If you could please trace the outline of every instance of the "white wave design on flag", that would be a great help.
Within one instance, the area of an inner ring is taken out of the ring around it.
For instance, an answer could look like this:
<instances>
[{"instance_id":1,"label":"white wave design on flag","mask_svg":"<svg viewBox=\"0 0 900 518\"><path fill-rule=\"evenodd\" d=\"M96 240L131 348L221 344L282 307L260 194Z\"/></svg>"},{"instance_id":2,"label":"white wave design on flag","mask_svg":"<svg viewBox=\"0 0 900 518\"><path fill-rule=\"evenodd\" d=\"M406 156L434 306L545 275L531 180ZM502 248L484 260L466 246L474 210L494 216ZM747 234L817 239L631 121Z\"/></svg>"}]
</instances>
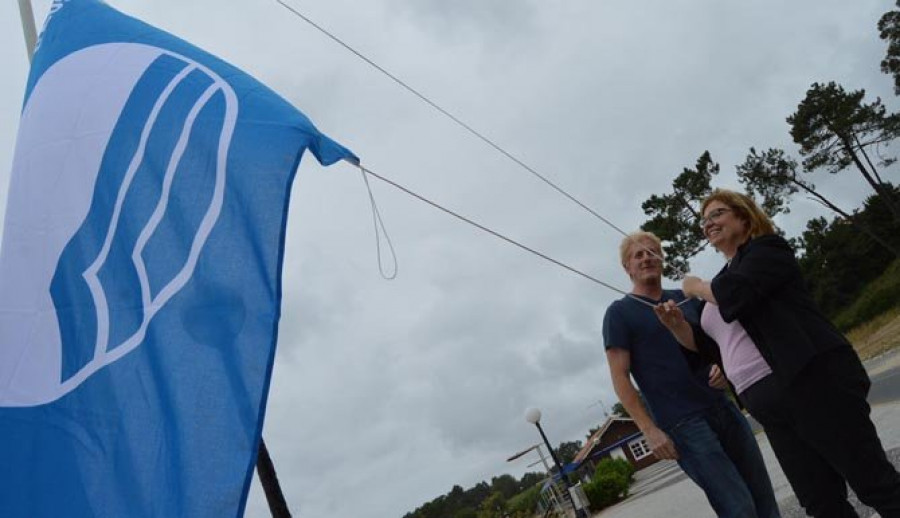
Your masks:
<instances>
[{"instance_id":1,"label":"white wave design on flag","mask_svg":"<svg viewBox=\"0 0 900 518\"><path fill-rule=\"evenodd\" d=\"M87 378L140 346L152 317L191 279L200 253L219 216L223 204L227 158L237 118L238 102L233 89L220 77L194 60L158 48L139 44L115 43L93 46L71 54L52 66L38 81L23 112L14 162L3 248L0 261L0 406L32 406L51 402L73 390ZM91 360L66 380L61 380L63 347L55 306L48 291L61 254L87 217L105 148L129 96L144 72L156 59L165 54L189 64L169 82L157 100L140 136L140 142L120 186L100 253L83 274L96 308L96 339ZM119 343L110 344L110 312L106 291L98 275L107 260L129 190L145 157L148 138L162 107L179 84L192 72L202 72L212 83L193 104L166 165L161 194L148 223L141 229L130 257L140 282L142 319L137 331ZM199 113L218 92L224 97L225 111L218 142L215 179L211 200L192 240L184 265L153 297L142 252L163 219L172 193L172 183Z\"/></svg>"}]
</instances>

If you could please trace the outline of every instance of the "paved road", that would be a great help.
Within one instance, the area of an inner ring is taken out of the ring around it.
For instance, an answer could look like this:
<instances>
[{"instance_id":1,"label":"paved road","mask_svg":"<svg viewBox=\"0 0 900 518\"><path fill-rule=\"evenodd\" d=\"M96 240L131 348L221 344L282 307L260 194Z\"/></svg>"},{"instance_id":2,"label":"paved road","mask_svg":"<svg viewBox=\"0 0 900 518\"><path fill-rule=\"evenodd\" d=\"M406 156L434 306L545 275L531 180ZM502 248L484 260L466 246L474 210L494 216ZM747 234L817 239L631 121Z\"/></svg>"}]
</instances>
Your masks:
<instances>
[{"instance_id":1,"label":"paved road","mask_svg":"<svg viewBox=\"0 0 900 518\"><path fill-rule=\"evenodd\" d=\"M636 480L630 491L631 496L623 502L594 514L594 518L716 518L702 492L687 478L674 461L662 461L636 474ZM895 465L900 469L900 347L865 363L873 383L869 398L872 409L872 418L878 430L884 446ZM784 518L801 518L805 516L776 460L764 434L757 435ZM872 510L860 504L854 497L853 502L862 518L876 516Z\"/></svg>"},{"instance_id":2,"label":"paved road","mask_svg":"<svg viewBox=\"0 0 900 518\"><path fill-rule=\"evenodd\" d=\"M871 405L896 401L900 401L900 368L895 368L870 376L872 382L872 386L869 396L869 401Z\"/></svg>"}]
</instances>

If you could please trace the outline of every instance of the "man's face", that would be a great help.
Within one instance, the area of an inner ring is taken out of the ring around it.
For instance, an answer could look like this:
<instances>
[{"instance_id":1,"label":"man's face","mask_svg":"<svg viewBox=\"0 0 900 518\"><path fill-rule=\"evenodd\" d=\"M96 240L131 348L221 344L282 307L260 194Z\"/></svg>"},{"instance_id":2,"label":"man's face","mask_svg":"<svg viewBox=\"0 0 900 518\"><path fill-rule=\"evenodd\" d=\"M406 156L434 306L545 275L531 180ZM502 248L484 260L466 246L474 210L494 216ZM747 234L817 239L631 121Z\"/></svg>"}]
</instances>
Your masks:
<instances>
[{"instance_id":1,"label":"man's face","mask_svg":"<svg viewBox=\"0 0 900 518\"><path fill-rule=\"evenodd\" d=\"M632 281L636 283L649 280L656 280L660 278L662 274L662 252L659 246L651 240L647 239L642 239L632 244L629 249L627 261L625 265L625 269Z\"/></svg>"}]
</instances>

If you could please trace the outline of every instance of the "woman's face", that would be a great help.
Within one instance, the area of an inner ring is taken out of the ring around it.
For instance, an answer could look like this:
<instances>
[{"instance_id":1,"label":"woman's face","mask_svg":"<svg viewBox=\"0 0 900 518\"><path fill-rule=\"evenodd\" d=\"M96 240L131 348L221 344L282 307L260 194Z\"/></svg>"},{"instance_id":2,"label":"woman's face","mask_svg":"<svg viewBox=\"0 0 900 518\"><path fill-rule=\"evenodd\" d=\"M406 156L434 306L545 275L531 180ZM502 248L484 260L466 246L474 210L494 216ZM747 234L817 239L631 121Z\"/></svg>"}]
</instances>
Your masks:
<instances>
[{"instance_id":1,"label":"woman's face","mask_svg":"<svg viewBox=\"0 0 900 518\"><path fill-rule=\"evenodd\" d=\"M729 258L733 257L738 247L747 239L749 224L737 216L729 206L717 200L709 203L705 209L701 223L703 232L710 244Z\"/></svg>"}]
</instances>

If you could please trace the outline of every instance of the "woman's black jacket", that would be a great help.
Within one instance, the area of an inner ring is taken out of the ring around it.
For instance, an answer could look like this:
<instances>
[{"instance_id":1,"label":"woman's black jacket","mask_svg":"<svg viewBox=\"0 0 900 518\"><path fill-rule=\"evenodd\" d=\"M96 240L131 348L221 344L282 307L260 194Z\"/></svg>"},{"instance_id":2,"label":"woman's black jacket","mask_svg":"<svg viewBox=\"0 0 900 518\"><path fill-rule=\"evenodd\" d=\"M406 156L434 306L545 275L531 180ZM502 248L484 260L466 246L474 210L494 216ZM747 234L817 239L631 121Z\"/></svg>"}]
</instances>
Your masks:
<instances>
[{"instance_id":1,"label":"woman's black jacket","mask_svg":"<svg viewBox=\"0 0 900 518\"><path fill-rule=\"evenodd\" d=\"M740 247L730 262L712 280L711 287L723 320L728 323L738 320L755 344L783 386L787 386L804 367L819 353L841 347L850 347L849 343L815 305L802 277L799 265L790 246L785 239L776 235L765 235L750 240ZM695 340L702 356L721 365L721 358L716 343L695 326Z\"/></svg>"}]
</instances>

